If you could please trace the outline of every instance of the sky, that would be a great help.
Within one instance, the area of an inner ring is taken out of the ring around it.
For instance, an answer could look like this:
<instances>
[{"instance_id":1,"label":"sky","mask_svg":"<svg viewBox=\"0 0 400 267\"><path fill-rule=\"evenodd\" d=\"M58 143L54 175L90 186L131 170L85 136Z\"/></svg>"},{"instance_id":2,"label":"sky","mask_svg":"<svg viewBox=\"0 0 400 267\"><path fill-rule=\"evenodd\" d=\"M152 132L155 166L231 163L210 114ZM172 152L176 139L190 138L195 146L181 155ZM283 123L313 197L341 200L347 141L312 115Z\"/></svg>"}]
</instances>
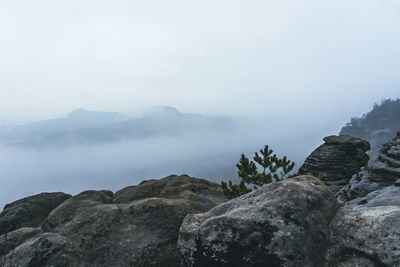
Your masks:
<instances>
[{"instance_id":1,"label":"sky","mask_svg":"<svg viewBox=\"0 0 400 267\"><path fill-rule=\"evenodd\" d=\"M21 123L64 116L77 108L101 111L113 111L133 114L144 108L154 106L172 106L183 112L221 115L249 118L258 125L227 136L189 136L177 139L151 139L143 142L123 144L107 144L91 147L74 147L63 150L33 151L29 152L3 148L0 152L0 206L20 197L45 191L61 191L76 193L86 189L118 189L123 186L137 183L146 178L158 178L174 173L183 173L217 180L235 173L234 165L240 152L250 153L267 143L299 164L328 135L338 133L341 127L353 117L369 112L374 103L383 99L400 97L400 2L396 0L291 0L201 0L145 0L68 0L0 1L0 124Z\"/></svg>"},{"instance_id":2,"label":"sky","mask_svg":"<svg viewBox=\"0 0 400 267\"><path fill-rule=\"evenodd\" d=\"M237 116L279 116L299 119L308 118L316 123L327 121L343 123L370 110L373 104L385 98L400 97L400 33L400 2L396 0L340 0L336 1L306 0L302 1L274 0L263 1L211 0L194 1L190 0L149 1L119 0L110 1L100 0L36 1L0 1L0 122L28 121L61 116L77 108L106 111L131 112L140 108L155 105L173 106L182 111Z\"/></svg>"}]
</instances>

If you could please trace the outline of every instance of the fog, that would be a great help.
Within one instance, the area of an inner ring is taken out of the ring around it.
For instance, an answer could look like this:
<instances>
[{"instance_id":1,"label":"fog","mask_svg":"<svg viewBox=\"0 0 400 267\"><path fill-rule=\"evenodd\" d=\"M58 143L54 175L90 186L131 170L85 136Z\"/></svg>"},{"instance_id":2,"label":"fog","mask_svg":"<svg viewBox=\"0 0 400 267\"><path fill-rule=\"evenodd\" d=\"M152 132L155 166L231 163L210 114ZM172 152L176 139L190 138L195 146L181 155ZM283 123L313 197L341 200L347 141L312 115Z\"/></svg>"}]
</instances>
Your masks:
<instances>
[{"instance_id":1,"label":"fog","mask_svg":"<svg viewBox=\"0 0 400 267\"><path fill-rule=\"evenodd\" d=\"M147 1L125 0L106 1L102 0L35 0L1 1L0 7L0 125L21 124L61 117L78 108L101 111L110 111L137 116L144 108L157 105L174 107L183 112L232 117L241 121L239 128L228 132L211 131L193 132L178 136L155 136L129 141L119 140L107 143L35 149L18 149L11 146L0 146L0 205L27 195L47 191L64 191L72 194L87 189L116 189L139 182L144 179L184 173L217 181L235 175L234 166L242 152L251 153L269 143L275 151L295 160L299 166L307 155L321 142L324 136L337 133L350 118L368 112L374 103L383 99L400 97L400 33L400 2L393 0L344 0L332 1L310 0L299 1L281 0L223 0L217 1L151 0Z\"/></svg>"},{"instance_id":2,"label":"fog","mask_svg":"<svg viewBox=\"0 0 400 267\"><path fill-rule=\"evenodd\" d=\"M290 125L280 124L276 121L253 118L249 120L240 120L240 126L231 132L219 132L212 129L206 130L199 133L187 133L177 136L161 136L108 143L85 145L74 145L59 147L26 147L0 146L0 206L26 196L43 192L54 192L59 191L75 194L85 190L93 189L97 190L104 189L115 191L129 185L137 184L146 179L157 179L173 174L187 174L191 176L203 178L218 182L224 179L237 179L235 166L242 152L251 157L255 151L260 149L267 143L280 156L286 155L297 163L297 168L307 154L321 142L321 138L327 129L317 132L310 132L292 123Z\"/></svg>"}]
</instances>

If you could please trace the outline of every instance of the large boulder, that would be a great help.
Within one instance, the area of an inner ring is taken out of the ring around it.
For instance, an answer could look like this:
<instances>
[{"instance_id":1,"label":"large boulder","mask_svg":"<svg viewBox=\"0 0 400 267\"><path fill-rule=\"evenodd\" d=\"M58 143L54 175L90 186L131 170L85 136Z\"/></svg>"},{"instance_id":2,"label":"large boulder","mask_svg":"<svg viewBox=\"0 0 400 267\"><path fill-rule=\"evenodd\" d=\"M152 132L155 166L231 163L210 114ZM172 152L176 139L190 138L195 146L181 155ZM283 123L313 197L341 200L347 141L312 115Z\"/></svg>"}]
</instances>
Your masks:
<instances>
[{"instance_id":1,"label":"large boulder","mask_svg":"<svg viewBox=\"0 0 400 267\"><path fill-rule=\"evenodd\" d=\"M71 195L59 192L57 193L43 193L36 195L27 197L6 205L5 206L3 212L0 213L0 235L5 234L14 230L18 229L22 227L39 227L43 222L51 211L58 206L63 202L71 197Z\"/></svg>"},{"instance_id":2,"label":"large boulder","mask_svg":"<svg viewBox=\"0 0 400 267\"><path fill-rule=\"evenodd\" d=\"M185 260L187 266L321 266L324 262L324 255L327 249L329 233L328 226L331 220L335 216L338 206L334 195L322 181L310 176L300 176L295 178L265 185L252 192L219 205L206 213L187 215L181 227L178 242L179 249Z\"/></svg>"},{"instance_id":3,"label":"large boulder","mask_svg":"<svg viewBox=\"0 0 400 267\"><path fill-rule=\"evenodd\" d=\"M145 181L138 185L125 188L114 194L110 191L85 191L65 201L50 213L41 228L41 233L18 246L3 256L5 263L9 266L145 266L184 266L177 247L177 242L180 226L185 216L190 213L204 212L221 203L227 201L219 185L202 179L173 175L160 180Z\"/></svg>"},{"instance_id":4,"label":"large boulder","mask_svg":"<svg viewBox=\"0 0 400 267\"><path fill-rule=\"evenodd\" d=\"M352 176L360 171L360 168L367 165L369 157L365 152L369 150L370 146L368 142L361 139L344 135L339 136L329 136L324 138L325 143L320 146L311 153L299 170L299 174L306 174L310 173L316 176L323 174L325 175L324 181L335 193L348 183Z\"/></svg>"},{"instance_id":5,"label":"large boulder","mask_svg":"<svg viewBox=\"0 0 400 267\"><path fill-rule=\"evenodd\" d=\"M160 180L148 180L141 182L139 186L129 186L116 192L113 198L113 203L124 203L136 200L155 197L173 199L185 199L191 202L193 206L198 205L198 208L208 210L216 204L226 200L225 196L221 195L221 191L220 186L216 184L203 179L192 178L187 175L182 175L178 177L173 175Z\"/></svg>"}]
</instances>

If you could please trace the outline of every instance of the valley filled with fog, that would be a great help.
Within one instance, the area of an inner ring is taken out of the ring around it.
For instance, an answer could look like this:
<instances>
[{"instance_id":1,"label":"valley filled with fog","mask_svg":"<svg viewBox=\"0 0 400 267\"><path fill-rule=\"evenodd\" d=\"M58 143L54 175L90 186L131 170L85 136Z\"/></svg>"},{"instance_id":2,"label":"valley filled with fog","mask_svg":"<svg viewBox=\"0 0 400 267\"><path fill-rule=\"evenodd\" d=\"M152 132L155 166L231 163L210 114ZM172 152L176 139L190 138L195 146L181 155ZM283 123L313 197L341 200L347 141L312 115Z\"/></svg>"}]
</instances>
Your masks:
<instances>
[{"instance_id":1,"label":"valley filled with fog","mask_svg":"<svg viewBox=\"0 0 400 267\"><path fill-rule=\"evenodd\" d=\"M91 189L106 189L115 191L125 186L137 184L146 179L162 178L171 174L186 174L219 182L223 179L236 179L236 170L235 166L242 152L251 157L253 152L268 144L279 155L286 155L300 166L305 157L320 143L325 135L333 134L326 125L318 130L309 131L306 123L296 125L295 121L282 121L265 118L234 118L182 113L171 107L157 107L138 117L131 117L117 113L76 110L65 117L22 125L0 125L0 135L2 144L0 148L0 206L28 195L44 192L61 191L74 194Z\"/></svg>"}]
</instances>

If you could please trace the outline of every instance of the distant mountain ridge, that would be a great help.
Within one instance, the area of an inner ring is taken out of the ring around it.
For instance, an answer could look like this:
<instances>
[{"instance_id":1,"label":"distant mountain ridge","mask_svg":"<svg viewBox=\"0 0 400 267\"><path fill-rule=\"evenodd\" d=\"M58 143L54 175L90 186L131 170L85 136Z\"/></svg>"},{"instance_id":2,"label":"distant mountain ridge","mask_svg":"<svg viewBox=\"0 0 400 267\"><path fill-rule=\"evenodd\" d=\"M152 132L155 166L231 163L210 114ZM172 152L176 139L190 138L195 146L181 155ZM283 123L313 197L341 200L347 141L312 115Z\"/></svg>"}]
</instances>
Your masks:
<instances>
[{"instance_id":1,"label":"distant mountain ridge","mask_svg":"<svg viewBox=\"0 0 400 267\"><path fill-rule=\"evenodd\" d=\"M33 147L39 148L49 146L61 146L104 143L124 140L135 139L166 135L178 135L190 132L225 131L234 128L234 120L227 117L209 116L197 114L186 113L182 113L172 107L154 107L146 112L140 117L136 118L116 112L108 112L90 111L82 109L77 109L68 114L66 117L49 120L40 121L23 125L4 125L0 126L0 144L21 147Z\"/></svg>"},{"instance_id":2,"label":"distant mountain ridge","mask_svg":"<svg viewBox=\"0 0 400 267\"><path fill-rule=\"evenodd\" d=\"M340 135L349 135L367 140L371 145L372 150L376 150L381 145L393 139L400 130L400 99L390 100L392 99L382 100L381 104L375 104L372 110L360 118L354 118L341 129Z\"/></svg>"}]
</instances>

